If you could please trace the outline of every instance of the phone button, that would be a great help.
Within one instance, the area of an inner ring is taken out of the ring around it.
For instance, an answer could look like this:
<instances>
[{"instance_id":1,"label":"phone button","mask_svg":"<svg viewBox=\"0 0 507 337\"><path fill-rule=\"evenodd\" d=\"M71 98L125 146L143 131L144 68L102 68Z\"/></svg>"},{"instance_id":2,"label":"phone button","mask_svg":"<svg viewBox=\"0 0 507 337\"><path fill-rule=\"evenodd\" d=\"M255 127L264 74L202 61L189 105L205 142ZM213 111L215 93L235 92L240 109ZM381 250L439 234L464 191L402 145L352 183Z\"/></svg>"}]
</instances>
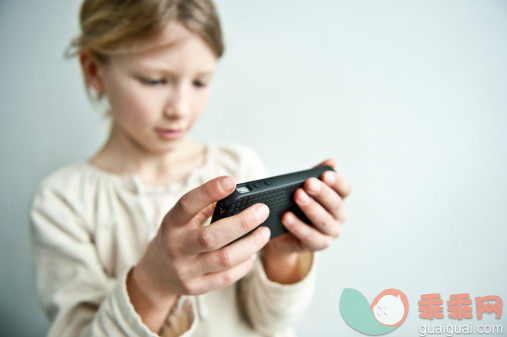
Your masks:
<instances>
[{"instance_id":1,"label":"phone button","mask_svg":"<svg viewBox=\"0 0 507 337\"><path fill-rule=\"evenodd\" d=\"M261 183L259 182L254 182L253 185L254 187L259 188L261 187Z\"/></svg>"},{"instance_id":2,"label":"phone button","mask_svg":"<svg viewBox=\"0 0 507 337\"><path fill-rule=\"evenodd\" d=\"M267 180L263 180L263 181L266 185L271 186L272 185L272 181L269 179L265 179Z\"/></svg>"}]
</instances>

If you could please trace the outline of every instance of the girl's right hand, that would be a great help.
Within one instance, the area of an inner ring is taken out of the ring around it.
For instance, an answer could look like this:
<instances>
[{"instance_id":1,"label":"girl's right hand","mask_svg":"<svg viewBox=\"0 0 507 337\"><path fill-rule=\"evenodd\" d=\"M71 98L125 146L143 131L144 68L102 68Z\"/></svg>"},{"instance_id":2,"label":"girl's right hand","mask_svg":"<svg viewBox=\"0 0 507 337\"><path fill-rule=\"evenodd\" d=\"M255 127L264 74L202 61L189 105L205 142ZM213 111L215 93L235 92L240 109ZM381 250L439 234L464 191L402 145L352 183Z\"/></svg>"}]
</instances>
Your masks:
<instances>
[{"instance_id":1,"label":"girl's right hand","mask_svg":"<svg viewBox=\"0 0 507 337\"><path fill-rule=\"evenodd\" d=\"M226 176L214 179L196 188L184 195L166 215L154 239L150 242L144 255L128 276L127 287L132 304L148 326L153 327L144 318L143 312L158 312L159 319L154 320L158 322L165 317L161 311L168 312L178 295L197 295L228 286L241 278L252 268L256 254L269 240L270 232L267 227L262 226L253 231L250 235L229 245L229 243L249 232L267 219L270 210L263 204L255 204L236 215L218 221L208 226L202 226L212 214L217 201L232 193L236 185L232 177ZM153 326L157 332L158 323Z\"/></svg>"}]
</instances>

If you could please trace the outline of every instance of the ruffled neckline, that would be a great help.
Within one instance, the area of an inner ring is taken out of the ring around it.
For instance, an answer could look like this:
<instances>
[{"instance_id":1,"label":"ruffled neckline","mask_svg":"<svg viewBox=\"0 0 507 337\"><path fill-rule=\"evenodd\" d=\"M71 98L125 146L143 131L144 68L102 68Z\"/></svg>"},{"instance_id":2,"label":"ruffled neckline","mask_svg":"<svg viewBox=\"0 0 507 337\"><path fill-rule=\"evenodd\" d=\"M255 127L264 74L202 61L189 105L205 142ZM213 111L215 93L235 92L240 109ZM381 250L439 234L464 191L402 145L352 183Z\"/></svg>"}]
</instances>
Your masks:
<instances>
[{"instance_id":1,"label":"ruffled neckline","mask_svg":"<svg viewBox=\"0 0 507 337\"><path fill-rule=\"evenodd\" d=\"M187 186L192 185L193 182L205 172L211 168L211 164L215 149L215 145L211 143L205 143L204 146L205 150L204 161L202 165L194 169L182 179L179 181L172 182L166 185L151 185L142 183L145 192L151 194L169 193L177 191ZM138 190L138 185L140 182L139 176L135 174L131 175L119 175L100 168L87 161L82 163L84 168L98 177L103 178L116 183L122 185L131 190L136 191Z\"/></svg>"}]
</instances>

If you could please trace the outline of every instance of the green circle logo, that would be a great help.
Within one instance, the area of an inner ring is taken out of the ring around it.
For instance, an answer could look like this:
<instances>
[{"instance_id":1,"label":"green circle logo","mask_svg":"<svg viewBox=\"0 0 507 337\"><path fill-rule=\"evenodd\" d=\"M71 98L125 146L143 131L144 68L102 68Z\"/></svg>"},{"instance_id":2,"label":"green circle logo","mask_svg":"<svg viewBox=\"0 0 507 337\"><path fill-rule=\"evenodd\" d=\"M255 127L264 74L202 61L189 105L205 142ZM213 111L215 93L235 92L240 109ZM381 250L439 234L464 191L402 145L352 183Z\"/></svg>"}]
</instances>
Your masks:
<instances>
[{"instance_id":1,"label":"green circle logo","mask_svg":"<svg viewBox=\"0 0 507 337\"><path fill-rule=\"evenodd\" d=\"M381 292L373 301L370 305L364 295L352 288L345 288L341 296L339 305L341 314L346 323L354 329L364 334L373 336L385 334L394 330L404 322L408 312L408 301L406 295L398 289L387 289Z\"/></svg>"}]
</instances>

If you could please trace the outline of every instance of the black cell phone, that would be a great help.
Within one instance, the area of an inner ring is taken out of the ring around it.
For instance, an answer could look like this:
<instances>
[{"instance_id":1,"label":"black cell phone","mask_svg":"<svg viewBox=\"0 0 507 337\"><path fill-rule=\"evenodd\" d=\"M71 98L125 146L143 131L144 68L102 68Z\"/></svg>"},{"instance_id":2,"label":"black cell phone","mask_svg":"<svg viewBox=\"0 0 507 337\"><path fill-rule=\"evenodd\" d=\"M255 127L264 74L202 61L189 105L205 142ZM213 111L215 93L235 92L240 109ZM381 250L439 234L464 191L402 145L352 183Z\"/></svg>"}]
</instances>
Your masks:
<instances>
[{"instance_id":1,"label":"black cell phone","mask_svg":"<svg viewBox=\"0 0 507 337\"><path fill-rule=\"evenodd\" d=\"M264 203L269 207L270 211L268 218L261 225L269 227L271 231L271 239L287 232L286 228L281 223L281 217L286 211L291 211L304 222L310 224L309 220L294 202L293 195L297 188L302 187L305 181L311 177L320 178L324 172L330 170L334 171L332 167L328 166L320 166L311 169L237 184L234 192L225 198L217 202L211 222L212 223L221 219L238 214L245 209L256 203Z\"/></svg>"}]
</instances>

